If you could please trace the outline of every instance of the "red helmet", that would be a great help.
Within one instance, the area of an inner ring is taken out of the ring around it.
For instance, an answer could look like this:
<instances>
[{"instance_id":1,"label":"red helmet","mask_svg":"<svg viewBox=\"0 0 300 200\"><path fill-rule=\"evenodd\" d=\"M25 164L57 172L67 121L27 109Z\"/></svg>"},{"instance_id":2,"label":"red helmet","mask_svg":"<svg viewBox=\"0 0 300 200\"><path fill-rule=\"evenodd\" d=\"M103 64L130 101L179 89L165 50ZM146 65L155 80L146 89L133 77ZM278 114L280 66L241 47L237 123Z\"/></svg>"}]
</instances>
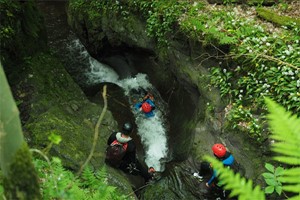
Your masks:
<instances>
[{"instance_id":1,"label":"red helmet","mask_svg":"<svg viewBox=\"0 0 300 200\"><path fill-rule=\"evenodd\" d=\"M212 148L213 153L219 158L220 158L224 157L226 153L226 149L224 145L220 144L214 144Z\"/></svg>"},{"instance_id":2,"label":"red helmet","mask_svg":"<svg viewBox=\"0 0 300 200\"><path fill-rule=\"evenodd\" d=\"M145 101L142 105L142 111L146 113L150 112L152 109L150 104L146 102Z\"/></svg>"}]
</instances>

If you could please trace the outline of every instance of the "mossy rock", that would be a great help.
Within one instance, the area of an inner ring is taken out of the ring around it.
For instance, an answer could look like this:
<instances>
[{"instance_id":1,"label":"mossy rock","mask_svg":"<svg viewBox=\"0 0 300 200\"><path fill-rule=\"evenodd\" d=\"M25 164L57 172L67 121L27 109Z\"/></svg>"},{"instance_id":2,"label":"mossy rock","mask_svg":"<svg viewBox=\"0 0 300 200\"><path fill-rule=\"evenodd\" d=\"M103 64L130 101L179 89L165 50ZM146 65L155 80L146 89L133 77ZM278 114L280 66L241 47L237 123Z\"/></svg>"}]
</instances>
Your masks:
<instances>
[{"instance_id":1,"label":"mossy rock","mask_svg":"<svg viewBox=\"0 0 300 200\"><path fill-rule=\"evenodd\" d=\"M120 11L113 7L114 3L104 2L98 3L102 5L98 7L95 6L93 1L86 1L76 8L76 1L71 1L68 6L68 23L73 30L75 31L88 50L93 55L102 55L104 50L112 47L121 46L125 43L130 46L134 46L147 49L154 49L154 43L152 39L147 36L146 30L146 23L138 16L130 12L128 12L125 17L121 15Z\"/></svg>"},{"instance_id":2,"label":"mossy rock","mask_svg":"<svg viewBox=\"0 0 300 200\"><path fill-rule=\"evenodd\" d=\"M31 153L29 152L29 148L25 142L20 149L16 153L11 164L9 169L8 176L4 178L3 183L4 183L5 195L7 199L19 199L26 200L24 199L33 200L42 199L40 192L40 189L38 181L37 173L32 163Z\"/></svg>"},{"instance_id":3,"label":"mossy rock","mask_svg":"<svg viewBox=\"0 0 300 200\"><path fill-rule=\"evenodd\" d=\"M293 23L296 23L297 26L300 26L300 19L298 18L294 18L287 16L281 16L268 9L260 7L256 9L258 16L266 20L274 23L281 26L289 26Z\"/></svg>"},{"instance_id":4,"label":"mossy rock","mask_svg":"<svg viewBox=\"0 0 300 200\"><path fill-rule=\"evenodd\" d=\"M31 58L27 63L27 70L30 75L26 82L33 87L31 103L31 109L28 110L30 117L28 121L25 125L25 133L31 144L40 149L46 147L50 142L48 139L49 135L53 133L62 136L62 142L58 145L54 145L49 153L58 156L62 159L64 166L73 169L77 169L85 160L89 154L94 135L94 127L99 116L103 108L93 103L89 102L79 87L72 79L58 60L46 54L40 54ZM100 127L100 138L97 145L95 155L92 161L93 166L98 167L103 165L103 155L106 145L106 140L111 131L116 124L112 117L111 113L108 111L105 116L105 118Z\"/></svg>"},{"instance_id":5,"label":"mossy rock","mask_svg":"<svg viewBox=\"0 0 300 200\"><path fill-rule=\"evenodd\" d=\"M231 3L240 4L257 5L273 5L277 2L274 0L209 0L207 1L211 4L226 4Z\"/></svg>"}]
</instances>

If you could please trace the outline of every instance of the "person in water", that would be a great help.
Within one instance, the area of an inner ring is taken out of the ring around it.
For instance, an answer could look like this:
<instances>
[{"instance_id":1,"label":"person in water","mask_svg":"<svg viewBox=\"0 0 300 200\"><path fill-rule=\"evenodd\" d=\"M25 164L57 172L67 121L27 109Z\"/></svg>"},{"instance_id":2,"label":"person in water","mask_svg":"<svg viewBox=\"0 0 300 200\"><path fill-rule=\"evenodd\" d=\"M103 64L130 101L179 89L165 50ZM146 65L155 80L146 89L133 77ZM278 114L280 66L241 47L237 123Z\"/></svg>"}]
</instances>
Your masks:
<instances>
[{"instance_id":1,"label":"person in water","mask_svg":"<svg viewBox=\"0 0 300 200\"><path fill-rule=\"evenodd\" d=\"M152 94L148 92L143 98L142 102L137 103L134 107L138 110L142 111L145 115L148 118L153 117L155 115L154 110L155 109L154 98Z\"/></svg>"},{"instance_id":2,"label":"person in water","mask_svg":"<svg viewBox=\"0 0 300 200\"><path fill-rule=\"evenodd\" d=\"M212 150L214 155L218 160L222 161L223 165L226 166L231 167L234 163L234 158L230 152L228 151L227 151L226 147L222 144L217 143L212 146ZM213 170L213 173L211 177L206 184L207 187L215 186L220 187L220 185L217 180L216 170Z\"/></svg>"},{"instance_id":3,"label":"person in water","mask_svg":"<svg viewBox=\"0 0 300 200\"><path fill-rule=\"evenodd\" d=\"M141 175L144 179L146 183L153 179L153 178L155 171L153 167L151 167L147 170L138 160L136 157L136 147L135 143L131 137L130 136L133 131L133 126L130 122L126 122L123 126L121 132L113 132L110 136L107 141L107 145L109 145L109 146L113 143L118 142L126 146L125 154L123 155L120 163L117 167L126 173L132 174L135 175ZM108 162L107 159L106 162Z\"/></svg>"}]
</instances>

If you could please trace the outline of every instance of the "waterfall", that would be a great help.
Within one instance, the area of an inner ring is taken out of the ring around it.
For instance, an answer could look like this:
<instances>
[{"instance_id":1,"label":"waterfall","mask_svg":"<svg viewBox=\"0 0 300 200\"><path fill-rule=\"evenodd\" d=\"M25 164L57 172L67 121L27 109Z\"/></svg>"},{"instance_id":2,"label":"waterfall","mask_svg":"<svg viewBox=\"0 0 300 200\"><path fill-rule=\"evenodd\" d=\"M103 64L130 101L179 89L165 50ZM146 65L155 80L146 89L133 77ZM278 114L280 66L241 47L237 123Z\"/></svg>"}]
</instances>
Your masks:
<instances>
[{"instance_id":1,"label":"waterfall","mask_svg":"<svg viewBox=\"0 0 300 200\"><path fill-rule=\"evenodd\" d=\"M85 61L85 65L88 63L89 67L85 74L88 84L94 84L104 82L108 82L116 84L124 89L125 94L128 98L131 105L132 112L133 112L138 129L138 134L141 138L142 143L145 151L145 162L148 167L154 167L158 171L164 171L164 161L167 158L168 150L166 132L167 128L166 121L164 117L164 113L167 108L167 104L163 101L158 92L152 85L149 81L146 74L142 74L140 73L132 77L129 77L124 79L120 79L117 73L113 69L106 65L99 62L88 54L88 53L84 47L80 42L79 39L74 39L69 48L71 52L75 51L81 61ZM134 108L134 102L132 102L131 98L132 91L137 91L141 89L142 89L152 92L155 98L155 102L157 109L155 109L155 116L151 118L146 118L143 113L141 113Z\"/></svg>"}]
</instances>

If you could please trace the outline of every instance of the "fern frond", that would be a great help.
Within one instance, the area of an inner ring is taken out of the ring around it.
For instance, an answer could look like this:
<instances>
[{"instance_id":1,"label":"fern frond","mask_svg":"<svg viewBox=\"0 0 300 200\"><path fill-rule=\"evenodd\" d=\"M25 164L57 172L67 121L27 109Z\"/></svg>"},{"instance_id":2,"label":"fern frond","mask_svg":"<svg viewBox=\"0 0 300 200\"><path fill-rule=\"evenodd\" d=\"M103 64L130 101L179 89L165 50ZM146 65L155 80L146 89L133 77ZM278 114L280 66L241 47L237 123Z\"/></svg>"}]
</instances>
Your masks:
<instances>
[{"instance_id":1,"label":"fern frond","mask_svg":"<svg viewBox=\"0 0 300 200\"><path fill-rule=\"evenodd\" d=\"M220 181L224 184L224 188L227 190L231 190L230 197L238 196L238 200L250 200L254 199L261 200L265 200L265 196L263 191L262 191L258 185L254 189L252 180L246 180L245 178L241 177L239 173L235 174L232 170L227 168L223 166L223 163L219 161L214 158L206 156L205 160L209 161L217 171Z\"/></svg>"},{"instance_id":2,"label":"fern frond","mask_svg":"<svg viewBox=\"0 0 300 200\"><path fill-rule=\"evenodd\" d=\"M95 177L94 173L90 167L88 166L87 165L84 169L83 174L82 172L83 185L87 187L97 188L97 187L99 180Z\"/></svg>"},{"instance_id":3,"label":"fern frond","mask_svg":"<svg viewBox=\"0 0 300 200\"><path fill-rule=\"evenodd\" d=\"M268 116L269 122L272 132L271 138L273 138L282 142L287 146L291 145L296 149L300 150L299 141L300 143L300 120L299 118L298 120L296 115L292 115L291 112L286 111L284 108L270 99L266 98L266 103L268 107L268 109L270 113ZM298 154L298 158L300 159L300 154ZM273 149L276 150L276 148Z\"/></svg>"},{"instance_id":4,"label":"fern frond","mask_svg":"<svg viewBox=\"0 0 300 200\"><path fill-rule=\"evenodd\" d=\"M299 195L289 198L289 200L299 200L300 198L300 193Z\"/></svg>"},{"instance_id":5,"label":"fern frond","mask_svg":"<svg viewBox=\"0 0 300 200\"><path fill-rule=\"evenodd\" d=\"M282 163L288 164L294 166L294 168L286 169L283 174L281 178L280 176L280 181L284 183L291 183L288 185L283 185L283 190L290 192L294 192L300 194L300 144L300 119L296 116L287 111L281 106L272 100L266 97L265 101L268 107L269 113L268 118L270 127L272 131L271 139L272 138L276 139L276 142L272 146L272 150L280 155L274 157L274 159ZM299 199L299 195L292 198L293 199Z\"/></svg>"},{"instance_id":6,"label":"fern frond","mask_svg":"<svg viewBox=\"0 0 300 200\"><path fill-rule=\"evenodd\" d=\"M100 179L104 179L107 178L107 170L105 166L104 166L99 170L97 171L96 176L96 177Z\"/></svg>"},{"instance_id":7,"label":"fern frond","mask_svg":"<svg viewBox=\"0 0 300 200\"><path fill-rule=\"evenodd\" d=\"M298 177L300 177L300 168L294 168L286 170L285 170L284 174L286 175L290 175Z\"/></svg>"},{"instance_id":8,"label":"fern frond","mask_svg":"<svg viewBox=\"0 0 300 200\"><path fill-rule=\"evenodd\" d=\"M283 154L287 156L298 157L299 155L299 151L298 153L299 147L298 147L299 145L298 144L290 145L286 145L286 143L282 143L284 142L280 143L274 143L273 145L275 153L276 152ZM300 163L300 160L299 161Z\"/></svg>"}]
</instances>

